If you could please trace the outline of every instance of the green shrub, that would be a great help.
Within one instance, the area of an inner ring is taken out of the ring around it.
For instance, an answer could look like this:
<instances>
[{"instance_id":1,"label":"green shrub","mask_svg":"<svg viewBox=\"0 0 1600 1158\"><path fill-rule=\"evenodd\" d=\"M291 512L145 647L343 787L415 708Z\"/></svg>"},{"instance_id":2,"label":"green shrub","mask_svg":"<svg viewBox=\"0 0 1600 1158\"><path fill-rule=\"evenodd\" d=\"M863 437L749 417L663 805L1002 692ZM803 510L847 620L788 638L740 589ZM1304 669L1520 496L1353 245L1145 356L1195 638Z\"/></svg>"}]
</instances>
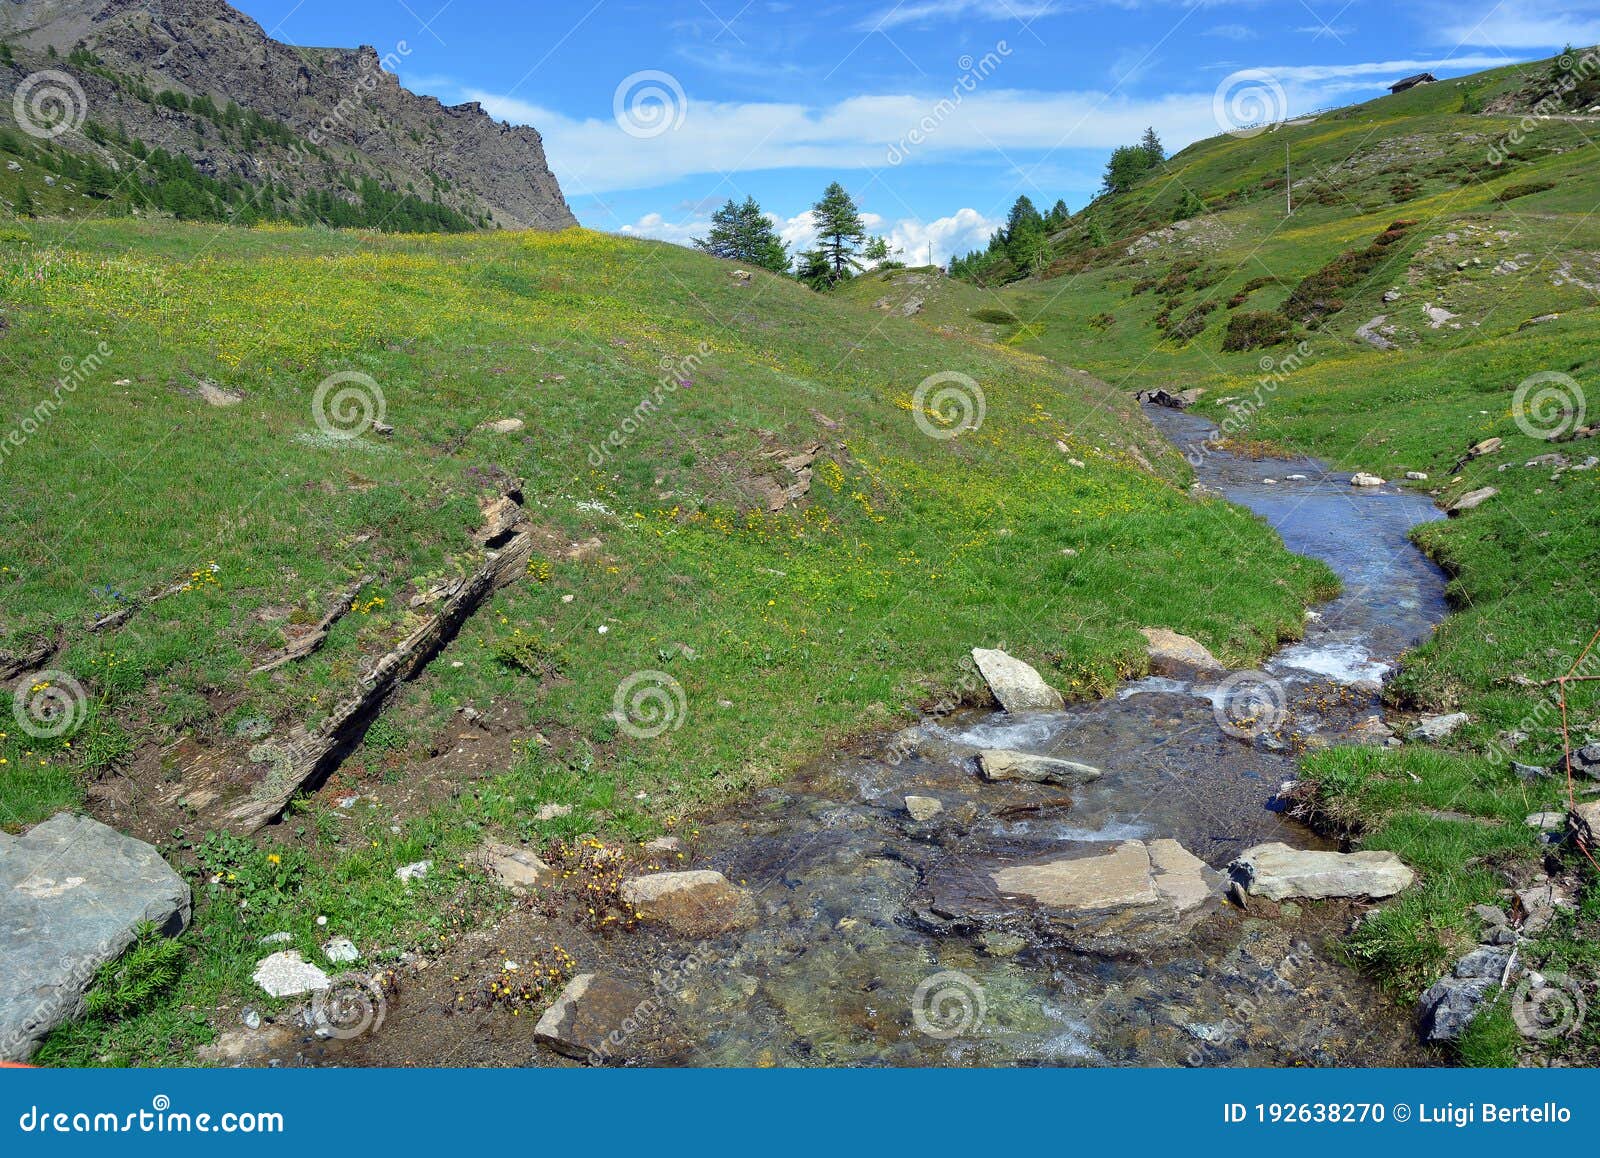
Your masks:
<instances>
[{"instance_id":1,"label":"green shrub","mask_svg":"<svg viewBox=\"0 0 1600 1158\"><path fill-rule=\"evenodd\" d=\"M1288 319L1280 313L1267 311L1244 311L1233 315L1229 320L1221 347L1224 351L1244 351L1277 345L1289 340L1292 332L1292 326Z\"/></svg>"}]
</instances>

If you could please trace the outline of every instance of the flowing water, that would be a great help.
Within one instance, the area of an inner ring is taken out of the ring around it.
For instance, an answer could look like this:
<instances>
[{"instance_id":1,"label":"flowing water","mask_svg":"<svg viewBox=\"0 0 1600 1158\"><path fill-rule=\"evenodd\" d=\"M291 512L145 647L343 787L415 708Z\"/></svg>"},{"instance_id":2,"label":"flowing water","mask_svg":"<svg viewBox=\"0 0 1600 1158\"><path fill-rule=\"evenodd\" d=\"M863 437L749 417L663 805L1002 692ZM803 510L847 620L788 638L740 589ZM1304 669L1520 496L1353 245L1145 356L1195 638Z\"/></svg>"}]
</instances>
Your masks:
<instances>
[{"instance_id":1,"label":"flowing water","mask_svg":"<svg viewBox=\"0 0 1600 1158\"><path fill-rule=\"evenodd\" d=\"M1152 410L1151 419L1196 462L1198 481L1265 517L1293 550L1327 561L1344 583L1342 595L1314 611L1303 640L1280 650L1259 673L1234 681L1145 678L1103 701L1023 717L977 710L925 721L899 738L835 757L703 824L696 868L709 864L758 891L763 916L753 929L710 944L676 943L649 928L591 945L582 967L649 981L669 976L678 1047L651 1060L690 1065L1427 1064L1404 1014L1334 957L1330 945L1358 912L1352 904L1220 906L1170 948L1117 957L1076 952L1003 932L952 935L919 919L917 899L930 875L964 864L989 864L1067 850L1079 842L1172 837L1216 869L1262 840L1328 847L1276 807L1280 785L1295 775L1294 748L1339 734L1377 707L1377 681L1445 616L1444 577L1407 540L1410 527L1439 515L1428 499L1392 488L1358 489L1312 460L1254 462L1208 448L1209 425L1180 411ZM970 756L988 746L1059 756L1101 767L1103 778L1076 789L980 782ZM938 797L945 812L920 824L905 811L906 794ZM468 1050L455 1059L545 1060L537 1055ZM1264 712L1279 726L1256 733L1248 723Z\"/></svg>"}]
</instances>

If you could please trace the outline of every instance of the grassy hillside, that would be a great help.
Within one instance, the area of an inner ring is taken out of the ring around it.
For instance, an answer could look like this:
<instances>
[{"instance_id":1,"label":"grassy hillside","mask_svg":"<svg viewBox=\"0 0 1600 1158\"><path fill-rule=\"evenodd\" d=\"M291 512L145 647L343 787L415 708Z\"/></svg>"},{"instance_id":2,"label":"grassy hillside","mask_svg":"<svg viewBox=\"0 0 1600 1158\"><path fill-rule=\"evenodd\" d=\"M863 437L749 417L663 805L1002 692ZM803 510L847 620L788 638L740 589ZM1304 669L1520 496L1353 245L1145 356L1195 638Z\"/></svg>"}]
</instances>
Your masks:
<instances>
[{"instance_id":1,"label":"grassy hillside","mask_svg":"<svg viewBox=\"0 0 1600 1158\"><path fill-rule=\"evenodd\" d=\"M1354 935L1350 949L1409 1001L1478 935L1472 903L1501 903L1495 891L1540 869L1537 835L1504 819L1566 803L1566 785L1552 778L1524 784L1509 764L1553 765L1562 745L1554 688L1529 685L1565 674L1600 625L1600 440L1561 441L1600 412L1600 157L1593 142L1600 118L1520 120L1563 68L1547 61L1429 86L1246 138L1220 137L1189 147L1125 195L1103 198L1073 218L1049 275L1004 286L917 287L924 316L1096 374L1126 393L1157 386L1207 391L1198 407L1246 450L1298 449L1395 480L1417 471L1442 506L1487 485L1500 494L1469 514L1419 529L1416 541L1450 571L1454 615L1387 689L1396 710L1469 712L1470 724L1441 752L1424 745L1325 752L1306 761L1320 813L1365 847L1394 849L1424 872L1424 886ZM1600 956L1600 899L1537 948L1545 967L1589 975ZM1568 711L1574 745L1600 738L1600 684L1570 684ZM1508 1061L1517 1038L1500 1009L1464 1047L1472 1059ZM859 301L904 300L901 273L851 287ZM1286 216L1283 177L1286 150L1294 168L1294 212ZM1504 440L1498 451L1463 462L1467 448L1492 437ZM1205 203L1203 214L1172 222L1188 192ZM1592 1028L1577 1047L1591 1052L1600 1040ZM1566 868L1590 867L1568 848ZM1087 244L1093 227L1110 244Z\"/></svg>"},{"instance_id":2,"label":"grassy hillside","mask_svg":"<svg viewBox=\"0 0 1600 1158\"><path fill-rule=\"evenodd\" d=\"M638 839L664 830L683 809L723 798L960 687L969 648L1003 643L1071 695L1096 695L1146 665L1138 625L1157 622L1210 638L1232 661L1250 662L1299 630L1303 607L1332 583L1322 566L1293 557L1248 513L1186 495L1186 466L1139 418L1126 393L1027 353L938 333L673 247L571 233L430 238L122 222L15 226L0 251L7 440L0 477L0 647L9 657L25 700L62 696L73 727L50 739L13 727L0 737L0 811L11 830L76 805L151 840L193 873L202 904L189 967L154 1011L62 1032L47 1059L155 1062L210 1036L205 1010L247 995L257 939L286 930L313 953L321 913L358 939L417 951L481 922L494 904L463 855L488 832L542 843L582 833ZM209 833L204 807L185 794L189 757L318 724L433 607L428 597L481 563L483 512L506 492L520 493L540 543L522 578L494 594L432 663L387 704L331 778L258 838ZM941 373L973 412L974 428L918 387ZM336 620L319 650L260 672L331 614ZM425 884L407 889L393 867L427 857L438 866ZM1212 577L1242 557L1254 563L1220 601ZM539 821L546 804L574 811Z\"/></svg>"}]
</instances>

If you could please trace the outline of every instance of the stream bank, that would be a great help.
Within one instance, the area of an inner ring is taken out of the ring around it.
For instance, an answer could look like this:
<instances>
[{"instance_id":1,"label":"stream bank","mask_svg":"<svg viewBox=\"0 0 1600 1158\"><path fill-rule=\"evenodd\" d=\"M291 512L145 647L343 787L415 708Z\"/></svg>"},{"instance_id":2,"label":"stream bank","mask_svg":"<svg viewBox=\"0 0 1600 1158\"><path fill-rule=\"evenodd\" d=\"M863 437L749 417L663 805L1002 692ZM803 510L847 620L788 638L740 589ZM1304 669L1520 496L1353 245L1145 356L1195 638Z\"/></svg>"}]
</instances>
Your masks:
<instances>
[{"instance_id":1,"label":"stream bank","mask_svg":"<svg viewBox=\"0 0 1600 1158\"><path fill-rule=\"evenodd\" d=\"M1410 527L1439 514L1427 499L1389 487L1358 488L1313 460L1252 462L1212 448L1202 419L1157 408L1150 417L1191 459L1200 483L1266 518L1293 550L1325 560L1343 581L1343 592L1309 616L1305 637L1277 652L1257 673L1141 679L1106 700L1042 712L960 711L837 755L704 821L671 868L713 868L752 892L760 916L750 928L693 941L646 923L625 934L595 935L529 903L499 927L472 934L403 986L380 1031L327 1042L308 1037L275 1057L284 1064L547 1064L558 1059L535 1040L536 1005L521 1017L471 999L475 979L560 949L651 1012L619 1040L612 1060L638 1065L1428 1065L1409 1021L1366 980L1336 960L1330 945L1367 906L1340 901L1215 907L1181 934L1155 944L1063 944L1015 919L1005 900L948 882L1120 842L1176 842L1214 871L1262 841L1324 849L1328 843L1285 815L1277 800L1302 748L1369 732L1383 676L1445 616L1444 575L1410 544ZM973 759L983 749L1006 749L1092 764L1103 776L1070 788L979 779Z\"/></svg>"}]
</instances>

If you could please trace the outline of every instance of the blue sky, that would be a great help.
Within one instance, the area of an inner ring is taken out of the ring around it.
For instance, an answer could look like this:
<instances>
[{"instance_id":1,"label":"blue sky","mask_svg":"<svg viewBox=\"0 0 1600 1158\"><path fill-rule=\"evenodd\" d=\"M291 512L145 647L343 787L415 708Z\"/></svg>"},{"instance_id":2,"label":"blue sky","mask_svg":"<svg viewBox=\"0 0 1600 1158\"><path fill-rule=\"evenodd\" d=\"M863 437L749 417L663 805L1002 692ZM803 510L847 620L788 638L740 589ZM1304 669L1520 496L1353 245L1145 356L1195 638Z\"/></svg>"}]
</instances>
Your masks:
<instances>
[{"instance_id":1,"label":"blue sky","mask_svg":"<svg viewBox=\"0 0 1600 1158\"><path fill-rule=\"evenodd\" d=\"M870 0L846 5L825 0L580 0L514 5L472 0L234 0L274 37L307 46L371 44L395 58L402 83L448 102L477 99L498 118L537 126L573 210L587 227L684 241L702 231L710 209L729 197L755 196L797 245L809 240L806 211L829 180L842 179L880 231L920 259L932 241L936 260L981 244L1020 192L1046 207L1061 197L1075 210L1093 195L1107 151L1152 123L1172 150L1245 120L1281 117L1377 96L1395 79L1425 69L1446 77L1600 41L1600 0L1113 0Z\"/></svg>"}]
</instances>

